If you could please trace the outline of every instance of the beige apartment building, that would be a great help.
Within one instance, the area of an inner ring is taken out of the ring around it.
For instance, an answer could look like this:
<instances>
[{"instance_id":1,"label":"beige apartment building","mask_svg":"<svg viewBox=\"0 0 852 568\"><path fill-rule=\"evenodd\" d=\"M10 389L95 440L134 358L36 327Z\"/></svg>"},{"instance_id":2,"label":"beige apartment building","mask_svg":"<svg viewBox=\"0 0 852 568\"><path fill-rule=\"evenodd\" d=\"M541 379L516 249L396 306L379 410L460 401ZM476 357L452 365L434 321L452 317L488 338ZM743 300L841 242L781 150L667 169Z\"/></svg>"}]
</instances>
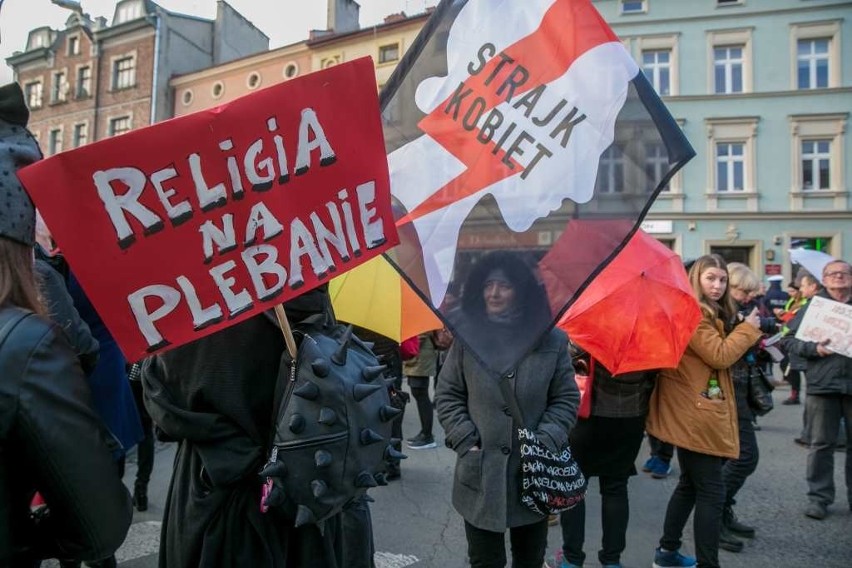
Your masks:
<instances>
[{"instance_id":1,"label":"beige apartment building","mask_svg":"<svg viewBox=\"0 0 852 568\"><path fill-rule=\"evenodd\" d=\"M384 86L403 54L411 45L433 10L411 16L401 13L388 15L383 23L362 29L358 22L359 8L355 0L328 0L327 30L313 30L306 40L263 53L253 55L221 65L175 77L169 82L174 91L174 116L181 116L228 102L253 91L289 80L311 72L366 56L372 57L375 66L377 88Z\"/></svg>"}]
</instances>

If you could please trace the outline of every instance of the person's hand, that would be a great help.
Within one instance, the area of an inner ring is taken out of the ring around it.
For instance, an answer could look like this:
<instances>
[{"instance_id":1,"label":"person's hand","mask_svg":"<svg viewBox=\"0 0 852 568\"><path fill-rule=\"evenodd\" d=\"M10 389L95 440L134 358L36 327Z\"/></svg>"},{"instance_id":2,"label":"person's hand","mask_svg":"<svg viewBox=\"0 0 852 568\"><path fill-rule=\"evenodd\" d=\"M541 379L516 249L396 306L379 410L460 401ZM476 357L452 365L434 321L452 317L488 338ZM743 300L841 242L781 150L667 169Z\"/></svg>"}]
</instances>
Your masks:
<instances>
[{"instance_id":1,"label":"person's hand","mask_svg":"<svg viewBox=\"0 0 852 568\"><path fill-rule=\"evenodd\" d=\"M834 352L824 346L828 345L830 343L830 339L825 339L817 343L816 349L818 354L823 357L833 354Z\"/></svg>"},{"instance_id":2,"label":"person's hand","mask_svg":"<svg viewBox=\"0 0 852 568\"><path fill-rule=\"evenodd\" d=\"M760 328L760 318L758 314L758 309L754 308L750 314L744 318L744 321L755 328L759 330Z\"/></svg>"}]
</instances>

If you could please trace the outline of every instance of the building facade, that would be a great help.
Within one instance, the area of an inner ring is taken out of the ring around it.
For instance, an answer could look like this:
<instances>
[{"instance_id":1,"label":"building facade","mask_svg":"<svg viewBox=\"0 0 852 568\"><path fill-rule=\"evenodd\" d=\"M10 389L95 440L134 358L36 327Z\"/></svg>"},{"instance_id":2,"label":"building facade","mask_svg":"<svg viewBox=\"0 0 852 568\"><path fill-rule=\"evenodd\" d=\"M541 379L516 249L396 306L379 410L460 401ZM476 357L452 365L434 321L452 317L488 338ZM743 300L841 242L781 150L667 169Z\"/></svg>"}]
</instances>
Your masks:
<instances>
[{"instance_id":1,"label":"building facade","mask_svg":"<svg viewBox=\"0 0 852 568\"><path fill-rule=\"evenodd\" d=\"M268 38L222 0L218 1L216 20L208 20L167 11L150 0L122 0L116 4L112 22L102 18L94 20L80 11L71 12L64 30L38 28L30 32L25 50L7 59L24 91L31 112L30 129L38 139L46 156L151 124L173 114L172 93L168 80L172 75L209 67L246 54L268 49Z\"/></svg>"},{"instance_id":2,"label":"building facade","mask_svg":"<svg viewBox=\"0 0 852 568\"><path fill-rule=\"evenodd\" d=\"M657 200L644 227L688 259L713 251L746 264L762 276L781 274L788 280L795 274L786 250L804 245L852 261L852 220L849 191L852 164L847 128L852 102L852 58L849 46L852 41L852 2L831 0L595 0L596 6L646 73L698 153Z\"/></svg>"}]
</instances>

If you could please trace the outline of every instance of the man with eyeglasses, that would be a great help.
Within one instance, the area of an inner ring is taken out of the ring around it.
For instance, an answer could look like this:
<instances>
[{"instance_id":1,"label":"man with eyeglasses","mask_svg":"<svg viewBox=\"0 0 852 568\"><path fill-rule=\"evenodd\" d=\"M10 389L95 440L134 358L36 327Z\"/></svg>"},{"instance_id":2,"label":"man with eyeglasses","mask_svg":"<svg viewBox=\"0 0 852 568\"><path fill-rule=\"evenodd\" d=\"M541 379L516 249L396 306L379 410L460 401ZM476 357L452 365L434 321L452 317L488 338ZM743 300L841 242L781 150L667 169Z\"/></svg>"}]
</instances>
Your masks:
<instances>
[{"instance_id":1,"label":"man with eyeglasses","mask_svg":"<svg viewBox=\"0 0 852 568\"><path fill-rule=\"evenodd\" d=\"M783 339L784 347L791 353L802 357L807 361L806 380L807 387L806 410L806 430L810 443L807 470L809 504L804 515L821 521L827 514L827 507L835 500L834 471L834 451L838 436L841 420L845 419L846 439L852 441L852 358L833 352L828 340L818 343L796 339L795 334L811 304L802 308L788 325L791 333ZM835 259L823 268L822 281L825 290L816 295L852 306L852 266L847 262ZM846 451L845 474L848 505L852 511L852 452Z\"/></svg>"}]
</instances>

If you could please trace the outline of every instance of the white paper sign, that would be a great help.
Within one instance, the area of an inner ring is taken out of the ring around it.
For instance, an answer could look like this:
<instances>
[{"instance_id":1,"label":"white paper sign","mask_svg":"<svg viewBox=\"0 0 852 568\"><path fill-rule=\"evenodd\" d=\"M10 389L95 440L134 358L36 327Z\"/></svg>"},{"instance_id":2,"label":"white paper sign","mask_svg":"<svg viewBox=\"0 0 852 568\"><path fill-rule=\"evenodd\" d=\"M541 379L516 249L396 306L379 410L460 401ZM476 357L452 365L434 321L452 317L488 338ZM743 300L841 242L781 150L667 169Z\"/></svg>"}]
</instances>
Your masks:
<instances>
[{"instance_id":1,"label":"white paper sign","mask_svg":"<svg viewBox=\"0 0 852 568\"><path fill-rule=\"evenodd\" d=\"M839 354L852 358L852 306L820 297L814 297L810 302L803 320L796 333L796 338L805 341L818 342L828 339L829 343L824 347Z\"/></svg>"}]
</instances>

